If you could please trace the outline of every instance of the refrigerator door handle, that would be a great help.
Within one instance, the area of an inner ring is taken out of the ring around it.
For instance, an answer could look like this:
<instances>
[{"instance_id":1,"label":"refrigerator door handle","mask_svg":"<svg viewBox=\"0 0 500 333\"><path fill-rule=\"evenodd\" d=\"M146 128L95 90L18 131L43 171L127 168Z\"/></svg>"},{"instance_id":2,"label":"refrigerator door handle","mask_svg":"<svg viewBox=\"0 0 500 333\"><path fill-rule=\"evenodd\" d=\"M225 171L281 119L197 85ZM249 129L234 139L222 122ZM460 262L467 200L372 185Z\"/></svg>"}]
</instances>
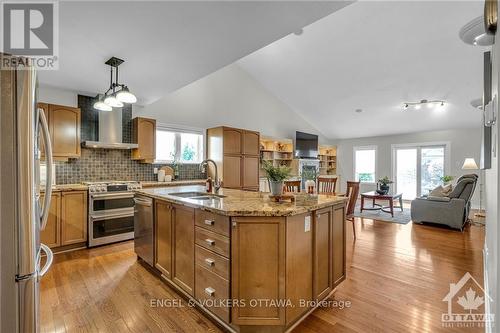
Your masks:
<instances>
[{"instance_id":1,"label":"refrigerator door handle","mask_svg":"<svg viewBox=\"0 0 500 333\"><path fill-rule=\"evenodd\" d=\"M39 277L43 277L47 272L50 268L53 262L53 253L50 248L46 245L42 243L40 244L42 252L45 252L47 258L46 262L44 266L39 272Z\"/></svg>"},{"instance_id":2,"label":"refrigerator door handle","mask_svg":"<svg viewBox=\"0 0 500 333\"><path fill-rule=\"evenodd\" d=\"M46 159L46 178L45 193L44 204L41 212L40 219L40 229L44 230L46 226L49 214L50 206L51 202L52 188L52 180L53 182L52 173L53 163L52 150L48 125L43 109L39 108L38 111L39 120L41 127L41 132L43 136L43 140L44 144Z\"/></svg>"}]
</instances>

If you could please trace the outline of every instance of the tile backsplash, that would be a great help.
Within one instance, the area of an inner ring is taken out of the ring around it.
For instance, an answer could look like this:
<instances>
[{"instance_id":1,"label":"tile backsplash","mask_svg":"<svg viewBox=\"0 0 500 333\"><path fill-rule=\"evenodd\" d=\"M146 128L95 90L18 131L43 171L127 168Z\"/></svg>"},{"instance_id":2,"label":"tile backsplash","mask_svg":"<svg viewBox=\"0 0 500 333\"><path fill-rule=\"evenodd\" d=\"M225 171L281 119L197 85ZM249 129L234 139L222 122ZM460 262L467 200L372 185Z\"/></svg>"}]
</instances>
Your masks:
<instances>
[{"instance_id":1,"label":"tile backsplash","mask_svg":"<svg viewBox=\"0 0 500 333\"><path fill-rule=\"evenodd\" d=\"M156 181L158 176L154 174L154 168L158 168L164 165L154 164L145 164L131 159L131 150L97 149L81 148L81 157L78 159L71 159L67 162L56 162L56 184L72 184L87 181L124 180L149 181ZM179 179L183 180L192 179L202 179L206 177L199 169L199 164L179 164Z\"/></svg>"}]
</instances>

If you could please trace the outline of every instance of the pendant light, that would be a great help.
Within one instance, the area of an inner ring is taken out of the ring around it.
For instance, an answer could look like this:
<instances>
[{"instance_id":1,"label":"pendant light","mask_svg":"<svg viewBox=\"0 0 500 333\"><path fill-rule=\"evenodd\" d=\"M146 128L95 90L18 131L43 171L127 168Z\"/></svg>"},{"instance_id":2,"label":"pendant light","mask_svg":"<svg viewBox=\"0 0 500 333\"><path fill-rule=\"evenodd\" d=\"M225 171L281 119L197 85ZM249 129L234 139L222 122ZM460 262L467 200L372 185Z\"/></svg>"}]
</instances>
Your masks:
<instances>
[{"instance_id":1,"label":"pendant light","mask_svg":"<svg viewBox=\"0 0 500 333\"><path fill-rule=\"evenodd\" d=\"M112 107L123 107L124 103L131 104L136 103L137 99L135 95L131 93L127 86L118 82L118 66L124 62L124 60L114 57L113 57L104 63L110 66L110 85L108 89L104 94L104 96L99 98L94 104L93 106L96 110L105 111L112 111ZM113 82L113 69L115 72L115 79Z\"/></svg>"}]
</instances>

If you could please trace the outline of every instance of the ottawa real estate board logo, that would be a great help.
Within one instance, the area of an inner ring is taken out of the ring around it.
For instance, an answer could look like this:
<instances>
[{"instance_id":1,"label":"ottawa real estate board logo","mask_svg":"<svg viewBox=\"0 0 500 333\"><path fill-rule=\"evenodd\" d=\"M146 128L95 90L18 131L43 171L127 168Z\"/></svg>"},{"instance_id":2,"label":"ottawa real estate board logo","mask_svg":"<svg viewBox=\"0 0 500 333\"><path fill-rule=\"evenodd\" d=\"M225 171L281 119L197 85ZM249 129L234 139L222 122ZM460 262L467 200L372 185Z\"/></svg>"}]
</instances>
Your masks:
<instances>
[{"instance_id":1,"label":"ottawa real estate board logo","mask_svg":"<svg viewBox=\"0 0 500 333\"><path fill-rule=\"evenodd\" d=\"M442 314L442 326L445 327L494 327L494 315L487 310L486 306L486 302L492 302L491 298L468 271L457 283L451 283L449 292L442 300L448 304L448 312Z\"/></svg>"},{"instance_id":2,"label":"ottawa real estate board logo","mask_svg":"<svg viewBox=\"0 0 500 333\"><path fill-rule=\"evenodd\" d=\"M39 2L27 2L1 1L0 6L0 15L2 23L0 24L1 52L15 57L2 57L2 61L0 65L2 69L9 69L17 67L19 63L29 62L39 70L53 70L58 69L58 3L45 1Z\"/></svg>"}]
</instances>

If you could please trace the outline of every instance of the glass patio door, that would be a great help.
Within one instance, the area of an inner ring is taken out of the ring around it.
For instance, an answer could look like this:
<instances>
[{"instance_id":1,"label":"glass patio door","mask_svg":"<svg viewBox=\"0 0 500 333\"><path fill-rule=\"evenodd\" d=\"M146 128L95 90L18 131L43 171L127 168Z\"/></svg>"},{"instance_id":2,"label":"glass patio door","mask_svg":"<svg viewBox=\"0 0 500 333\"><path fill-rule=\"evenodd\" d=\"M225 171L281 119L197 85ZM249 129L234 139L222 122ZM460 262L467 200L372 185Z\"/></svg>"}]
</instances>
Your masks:
<instances>
[{"instance_id":1,"label":"glass patio door","mask_svg":"<svg viewBox=\"0 0 500 333\"><path fill-rule=\"evenodd\" d=\"M397 192L403 193L403 199L411 200L422 195L427 194L433 189L441 184L441 178L445 173L445 145L437 145L435 146L411 146L396 148L394 149L395 183L395 188Z\"/></svg>"},{"instance_id":2,"label":"glass patio door","mask_svg":"<svg viewBox=\"0 0 500 333\"><path fill-rule=\"evenodd\" d=\"M396 191L403 193L403 199L414 199L417 195L417 185L418 181L417 176L417 165L418 161L417 154L418 152L416 148L402 148L400 149L396 149L396 180L395 178Z\"/></svg>"}]
</instances>

